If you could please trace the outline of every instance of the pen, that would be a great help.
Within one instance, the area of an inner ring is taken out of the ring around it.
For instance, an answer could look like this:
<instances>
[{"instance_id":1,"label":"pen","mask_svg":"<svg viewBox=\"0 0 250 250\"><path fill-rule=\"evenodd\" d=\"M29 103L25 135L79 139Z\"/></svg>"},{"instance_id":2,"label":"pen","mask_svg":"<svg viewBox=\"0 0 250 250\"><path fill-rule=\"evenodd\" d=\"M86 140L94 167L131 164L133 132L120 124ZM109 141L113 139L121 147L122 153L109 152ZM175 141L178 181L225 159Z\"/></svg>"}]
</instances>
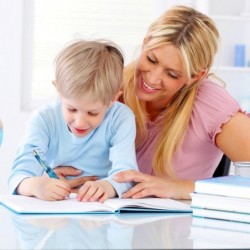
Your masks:
<instances>
[{"instance_id":1,"label":"pen","mask_svg":"<svg viewBox=\"0 0 250 250\"><path fill-rule=\"evenodd\" d=\"M43 168L49 176L49 177L59 179L59 178L49 165L47 164L43 158L39 153L37 150L33 150L34 156L37 160L39 163Z\"/></svg>"}]
</instances>

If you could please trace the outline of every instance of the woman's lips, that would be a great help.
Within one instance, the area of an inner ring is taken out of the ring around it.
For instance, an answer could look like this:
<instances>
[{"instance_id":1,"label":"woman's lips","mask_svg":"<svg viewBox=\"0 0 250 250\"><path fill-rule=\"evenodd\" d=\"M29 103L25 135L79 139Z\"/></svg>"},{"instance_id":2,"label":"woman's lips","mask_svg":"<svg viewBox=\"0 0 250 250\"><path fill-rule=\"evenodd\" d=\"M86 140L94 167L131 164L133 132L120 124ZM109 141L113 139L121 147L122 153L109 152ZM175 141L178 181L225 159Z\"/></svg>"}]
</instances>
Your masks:
<instances>
[{"instance_id":1,"label":"woman's lips","mask_svg":"<svg viewBox=\"0 0 250 250\"><path fill-rule=\"evenodd\" d=\"M159 89L154 88L150 86L142 79L141 84L142 89L146 92L149 93L154 93Z\"/></svg>"}]
</instances>

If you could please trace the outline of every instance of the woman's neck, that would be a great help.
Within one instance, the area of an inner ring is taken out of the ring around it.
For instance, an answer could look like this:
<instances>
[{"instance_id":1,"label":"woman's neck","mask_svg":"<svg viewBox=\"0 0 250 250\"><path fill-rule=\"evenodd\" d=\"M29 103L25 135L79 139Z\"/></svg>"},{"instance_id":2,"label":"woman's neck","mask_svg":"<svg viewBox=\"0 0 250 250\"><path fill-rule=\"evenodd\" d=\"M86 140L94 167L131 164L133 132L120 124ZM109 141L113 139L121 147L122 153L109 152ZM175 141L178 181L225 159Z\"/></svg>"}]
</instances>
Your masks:
<instances>
[{"instance_id":1,"label":"woman's neck","mask_svg":"<svg viewBox=\"0 0 250 250\"><path fill-rule=\"evenodd\" d=\"M145 104L145 108L148 115L149 120L151 121L155 121L157 118L159 116L165 111L168 106L168 104L162 105L158 105L160 104L155 105L154 103L149 103L149 102Z\"/></svg>"}]
</instances>

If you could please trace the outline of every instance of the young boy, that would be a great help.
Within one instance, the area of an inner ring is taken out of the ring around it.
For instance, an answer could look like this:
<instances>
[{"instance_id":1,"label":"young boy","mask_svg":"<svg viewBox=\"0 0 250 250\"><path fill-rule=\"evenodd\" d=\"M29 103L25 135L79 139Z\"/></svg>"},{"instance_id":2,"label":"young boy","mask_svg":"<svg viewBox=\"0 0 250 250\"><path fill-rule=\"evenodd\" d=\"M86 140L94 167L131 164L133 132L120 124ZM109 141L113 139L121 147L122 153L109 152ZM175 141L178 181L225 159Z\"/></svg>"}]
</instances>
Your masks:
<instances>
[{"instance_id":1,"label":"young boy","mask_svg":"<svg viewBox=\"0 0 250 250\"><path fill-rule=\"evenodd\" d=\"M79 190L76 198L80 201L98 201L102 202L108 198L119 196L131 187L133 183L117 183L111 177L118 172L130 169L138 169L136 160L134 143L136 130L134 115L128 107L116 101L119 96L122 82L123 66L123 57L116 45L109 41L84 41L80 40L63 49L56 59L55 86L59 96L58 100L54 103L36 111L28 122L24 140L20 147L14 160L9 180L9 186L13 194L33 196L46 200L61 200L68 196L71 191L69 183L60 179L49 178L37 161L33 154L33 150L39 151L53 169L59 166L72 166L82 171L83 176L99 176L97 181L87 181Z\"/></svg>"}]
</instances>

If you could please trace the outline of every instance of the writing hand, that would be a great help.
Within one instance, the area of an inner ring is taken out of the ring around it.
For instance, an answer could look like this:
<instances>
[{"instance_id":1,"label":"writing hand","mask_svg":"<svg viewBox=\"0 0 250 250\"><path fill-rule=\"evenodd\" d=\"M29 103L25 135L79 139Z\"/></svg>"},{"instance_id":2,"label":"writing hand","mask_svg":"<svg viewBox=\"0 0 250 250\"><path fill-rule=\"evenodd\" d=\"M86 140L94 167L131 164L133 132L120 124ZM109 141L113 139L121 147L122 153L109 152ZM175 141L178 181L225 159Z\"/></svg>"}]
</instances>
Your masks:
<instances>
[{"instance_id":1,"label":"writing hand","mask_svg":"<svg viewBox=\"0 0 250 250\"><path fill-rule=\"evenodd\" d=\"M71 190L69 185L63 181L58 179L47 177L49 176L35 176L37 177L32 177L26 178L20 183L17 189L17 193L23 195L30 196L34 196L40 199L45 200L62 200L69 196Z\"/></svg>"},{"instance_id":2,"label":"writing hand","mask_svg":"<svg viewBox=\"0 0 250 250\"><path fill-rule=\"evenodd\" d=\"M165 177L161 177L153 176L136 171L132 170L123 171L118 173L114 176L114 180L118 182L129 182L131 181L139 183L123 194L123 198L141 198L150 196L154 196L162 198L185 199L190 199L189 193L193 192L194 188L194 182L186 180L179 180Z\"/></svg>"}]
</instances>

